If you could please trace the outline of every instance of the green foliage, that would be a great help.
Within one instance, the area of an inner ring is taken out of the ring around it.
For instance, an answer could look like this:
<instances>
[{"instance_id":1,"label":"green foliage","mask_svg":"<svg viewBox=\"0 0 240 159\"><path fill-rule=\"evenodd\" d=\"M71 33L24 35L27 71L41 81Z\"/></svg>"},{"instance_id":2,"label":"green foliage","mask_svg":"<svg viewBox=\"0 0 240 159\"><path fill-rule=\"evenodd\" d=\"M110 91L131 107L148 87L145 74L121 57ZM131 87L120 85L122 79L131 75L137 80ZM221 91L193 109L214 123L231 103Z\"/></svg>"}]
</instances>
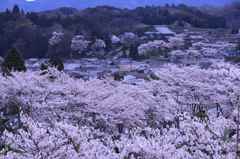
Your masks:
<instances>
[{"instance_id":1,"label":"green foliage","mask_svg":"<svg viewBox=\"0 0 240 159\"><path fill-rule=\"evenodd\" d=\"M209 120L208 119L208 115L206 111L204 110L200 110L194 114L196 117L203 121Z\"/></svg>"},{"instance_id":2,"label":"green foliage","mask_svg":"<svg viewBox=\"0 0 240 159\"><path fill-rule=\"evenodd\" d=\"M129 51L130 51L130 55L129 56L133 59L138 59L138 45L131 45Z\"/></svg>"},{"instance_id":3,"label":"green foliage","mask_svg":"<svg viewBox=\"0 0 240 159\"><path fill-rule=\"evenodd\" d=\"M236 47L236 51L240 51L240 42L239 42Z\"/></svg>"},{"instance_id":4,"label":"green foliage","mask_svg":"<svg viewBox=\"0 0 240 159\"><path fill-rule=\"evenodd\" d=\"M64 70L64 66L63 62L60 58L56 57L51 57L47 63L45 63L41 64L40 70L41 69L43 71L48 69L48 67L55 67L57 70L62 71Z\"/></svg>"},{"instance_id":5,"label":"green foliage","mask_svg":"<svg viewBox=\"0 0 240 159\"><path fill-rule=\"evenodd\" d=\"M79 11L69 8L59 9L48 12L39 13L35 12L28 12L25 15L17 5L12 9L8 9L0 14L0 31L1 35L0 40L0 56L12 46L17 47L23 53L23 57L28 58L43 58L49 56L48 52L49 52L60 57L69 57L69 52L71 52L71 40L73 35L82 34L87 35L91 39L99 38L104 40L107 46L106 49L107 51L111 49L111 39L109 38L111 34L118 35L127 32L132 32L144 35L144 31L148 31L151 25L173 24L177 21L185 22L195 27L205 27L216 28L226 26L224 17L213 15L209 15L196 8L184 6L185 5L173 6L168 5L166 8L161 6L155 7L156 6L141 7L131 10L127 10L104 6L86 9ZM65 34L63 40L56 48L51 48L49 51L48 41L53 31L57 31L59 29L64 30ZM131 56L135 57L135 50L134 46L130 52L134 53Z\"/></svg>"},{"instance_id":6,"label":"green foliage","mask_svg":"<svg viewBox=\"0 0 240 159\"><path fill-rule=\"evenodd\" d=\"M238 53L233 56L227 56L225 57L225 61L236 63L240 63L240 55L239 57L240 49L240 42L238 42L234 51L236 51L234 52Z\"/></svg>"},{"instance_id":7,"label":"green foliage","mask_svg":"<svg viewBox=\"0 0 240 159\"><path fill-rule=\"evenodd\" d=\"M52 57L54 58L50 58L49 63L52 67L56 67L59 71L63 71L64 70L64 66L63 62L60 58L56 57Z\"/></svg>"},{"instance_id":8,"label":"green foliage","mask_svg":"<svg viewBox=\"0 0 240 159\"><path fill-rule=\"evenodd\" d=\"M190 24L195 27L206 28L222 28L226 27L226 20L222 17L215 15L211 15L204 12L199 9L181 4L177 6L173 6L163 7L159 6L159 7L155 6L139 7L133 11L137 14L140 19L142 23L150 25L166 25L174 24L174 22L179 21L186 22Z\"/></svg>"},{"instance_id":9,"label":"green foliage","mask_svg":"<svg viewBox=\"0 0 240 159\"><path fill-rule=\"evenodd\" d=\"M225 57L225 61L236 63L240 63L240 56L228 56L230 57Z\"/></svg>"},{"instance_id":10,"label":"green foliage","mask_svg":"<svg viewBox=\"0 0 240 159\"><path fill-rule=\"evenodd\" d=\"M25 63L23 59L19 53L16 49L11 49L7 54L2 65L2 68L3 72L8 74L9 73L12 71L17 71L21 72L22 71L26 71Z\"/></svg>"},{"instance_id":11,"label":"green foliage","mask_svg":"<svg viewBox=\"0 0 240 159\"><path fill-rule=\"evenodd\" d=\"M40 71L41 69L43 71L48 69L48 65L46 63L42 63L40 67Z\"/></svg>"},{"instance_id":12,"label":"green foliage","mask_svg":"<svg viewBox=\"0 0 240 159\"><path fill-rule=\"evenodd\" d=\"M119 81L123 80L125 73L123 72L115 72L114 75L114 80Z\"/></svg>"}]
</instances>

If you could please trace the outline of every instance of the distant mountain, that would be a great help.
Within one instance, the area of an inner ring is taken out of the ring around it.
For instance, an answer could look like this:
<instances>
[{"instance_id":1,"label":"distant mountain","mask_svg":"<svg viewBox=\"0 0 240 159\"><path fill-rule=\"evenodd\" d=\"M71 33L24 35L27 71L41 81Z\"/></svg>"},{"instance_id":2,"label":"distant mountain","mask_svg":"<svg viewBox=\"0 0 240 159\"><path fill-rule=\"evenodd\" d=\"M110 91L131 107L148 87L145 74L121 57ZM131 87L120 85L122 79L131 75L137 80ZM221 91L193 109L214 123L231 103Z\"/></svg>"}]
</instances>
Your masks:
<instances>
[{"instance_id":1,"label":"distant mountain","mask_svg":"<svg viewBox=\"0 0 240 159\"><path fill-rule=\"evenodd\" d=\"M14 4L19 4L21 8L23 8L26 10L36 11L53 9L61 7L74 7L80 9L86 8L89 7L94 7L100 5L108 5L123 8L134 8L138 6L153 5L163 5L167 3L171 4L175 4L184 3L188 5L197 6L205 5L222 6L228 3L230 3L234 1L235 0L1 0L0 3L0 10L3 10L7 8L11 8Z\"/></svg>"}]
</instances>

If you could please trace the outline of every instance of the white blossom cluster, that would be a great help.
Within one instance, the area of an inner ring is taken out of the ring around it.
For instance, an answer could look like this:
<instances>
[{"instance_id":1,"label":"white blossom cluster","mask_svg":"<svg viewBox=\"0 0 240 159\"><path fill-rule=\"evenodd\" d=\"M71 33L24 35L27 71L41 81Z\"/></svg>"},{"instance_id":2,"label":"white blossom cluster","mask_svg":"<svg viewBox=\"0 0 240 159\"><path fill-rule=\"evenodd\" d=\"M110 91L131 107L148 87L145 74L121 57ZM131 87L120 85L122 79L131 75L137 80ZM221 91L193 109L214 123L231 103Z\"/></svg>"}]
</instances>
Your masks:
<instances>
[{"instance_id":1,"label":"white blossom cluster","mask_svg":"<svg viewBox=\"0 0 240 159\"><path fill-rule=\"evenodd\" d=\"M112 44L119 44L121 40L118 36L114 35L111 37L111 40Z\"/></svg>"},{"instance_id":2,"label":"white blossom cluster","mask_svg":"<svg viewBox=\"0 0 240 159\"><path fill-rule=\"evenodd\" d=\"M52 36L49 40L49 44L50 46L54 46L58 44L62 41L64 34L65 33L59 32L54 32L53 31Z\"/></svg>"},{"instance_id":3,"label":"white blossom cluster","mask_svg":"<svg viewBox=\"0 0 240 159\"><path fill-rule=\"evenodd\" d=\"M138 53L140 56L144 56L147 57L151 55L162 55L170 46L169 44L161 40L156 40L143 44L141 44L138 48Z\"/></svg>"},{"instance_id":4,"label":"white blossom cluster","mask_svg":"<svg viewBox=\"0 0 240 159\"><path fill-rule=\"evenodd\" d=\"M50 70L48 74L42 75L38 72L13 73L13 76L7 78L0 75L0 98L3 99L9 96L14 96L30 107L28 113L23 112L21 116L24 126L15 134L5 131L2 138L6 145L1 152L1 158L5 159L20 158L42 158L105 159L135 159L142 158L151 159L162 158L191 159L195 158L218 159L228 159L235 158L236 150L236 101L239 91L240 71L237 66L223 62L218 61L205 71L197 66L183 67L171 64L164 65L160 68L152 68L161 79L154 81L144 81L140 84L132 85L117 81L109 80L96 80L84 81L80 79L73 79L66 74L55 70ZM207 116L201 118L192 114L191 104L202 104L207 111ZM217 102L223 111L219 115L214 106Z\"/></svg>"},{"instance_id":5,"label":"white blossom cluster","mask_svg":"<svg viewBox=\"0 0 240 159\"><path fill-rule=\"evenodd\" d=\"M100 39L96 39L96 40L93 45L94 46L92 46L94 50L100 50L106 48L106 44L104 40Z\"/></svg>"},{"instance_id":6,"label":"white blossom cluster","mask_svg":"<svg viewBox=\"0 0 240 159\"><path fill-rule=\"evenodd\" d=\"M212 43L201 42L193 43L193 46L186 50L177 50L177 48L169 52L169 54L172 60L175 61L175 62L180 60L188 62L191 61L191 62L198 61L202 58L207 58L211 59L212 58L219 59L223 59L223 57L227 55L228 57L228 52L230 52L230 53L234 50L235 46L234 44L226 42L220 42L216 41L218 42ZM179 47L181 46L180 44Z\"/></svg>"},{"instance_id":7,"label":"white blossom cluster","mask_svg":"<svg viewBox=\"0 0 240 159\"><path fill-rule=\"evenodd\" d=\"M120 40L121 44L128 47L132 44L136 43L138 39L138 36L135 34L131 32L125 32L124 34L120 36ZM117 40L116 36L114 39Z\"/></svg>"},{"instance_id":8,"label":"white blossom cluster","mask_svg":"<svg viewBox=\"0 0 240 159\"><path fill-rule=\"evenodd\" d=\"M230 120L222 118L217 118L209 120L207 123L203 123L197 119L191 119L187 114L183 114L179 116L180 118L180 123L178 128L173 127L161 130L156 130L149 128L133 130L127 134L123 134L120 138L114 140L112 135L106 134L91 128L75 126L68 123L60 122L53 123L49 125L38 123L29 118L25 117L23 119L26 127L25 130L20 130L18 134L6 133L3 136L7 143L12 149L4 157L4 159L19 158L55 158L92 159L102 159L145 158L149 159L162 158L190 159L194 158L219 159L231 159L235 157L235 136L230 138L228 136L228 132L235 127L235 123Z\"/></svg>"},{"instance_id":9,"label":"white blossom cluster","mask_svg":"<svg viewBox=\"0 0 240 159\"><path fill-rule=\"evenodd\" d=\"M172 50L180 49L184 47L185 42L182 36L180 35L178 35L174 37L169 37L168 42L166 42L162 40L156 40L152 41L142 44L138 47L138 53L140 56L144 56L147 57L153 55L164 55L167 51Z\"/></svg>"},{"instance_id":10,"label":"white blossom cluster","mask_svg":"<svg viewBox=\"0 0 240 159\"><path fill-rule=\"evenodd\" d=\"M193 44L192 49L198 50L198 52L199 52L201 56L210 57L220 57L224 56L224 55L226 52L234 50L234 49L236 46L237 45L230 43L221 41L217 41L214 43L202 42L198 42Z\"/></svg>"},{"instance_id":11,"label":"white blossom cluster","mask_svg":"<svg viewBox=\"0 0 240 159\"><path fill-rule=\"evenodd\" d=\"M171 37L168 39L170 47L170 48L175 49L180 49L184 46L185 42L182 35L178 35L174 37Z\"/></svg>"},{"instance_id":12,"label":"white blossom cluster","mask_svg":"<svg viewBox=\"0 0 240 159\"><path fill-rule=\"evenodd\" d=\"M81 35L77 35L73 37L71 43L71 49L74 51L78 52L80 54L88 48L90 41L89 41L84 38L85 37Z\"/></svg>"}]
</instances>

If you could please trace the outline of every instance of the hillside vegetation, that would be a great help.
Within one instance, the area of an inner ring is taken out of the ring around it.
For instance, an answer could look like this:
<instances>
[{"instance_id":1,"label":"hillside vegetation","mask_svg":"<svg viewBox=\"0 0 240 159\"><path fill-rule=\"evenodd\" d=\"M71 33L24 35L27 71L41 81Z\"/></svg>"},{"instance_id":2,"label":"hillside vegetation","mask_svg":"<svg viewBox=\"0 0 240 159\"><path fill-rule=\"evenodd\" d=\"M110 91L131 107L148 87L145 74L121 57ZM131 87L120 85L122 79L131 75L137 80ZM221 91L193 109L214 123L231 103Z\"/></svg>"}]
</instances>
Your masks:
<instances>
[{"instance_id":1,"label":"hillside vegetation","mask_svg":"<svg viewBox=\"0 0 240 159\"><path fill-rule=\"evenodd\" d=\"M37 57L45 57L52 51L49 50L48 41L54 31L62 31L65 33L64 42L62 46L60 54L64 57L68 57L71 50L70 46L71 40L74 35L83 35L89 39L99 38L104 40L109 48L110 46L110 36L114 34L118 35L125 32L133 32L137 34L142 34L147 30L151 29L151 25L157 25L166 24L170 25L176 23L180 24L183 22L188 23L194 27L211 28L222 28L226 26L225 18L208 14L196 8L183 5L173 6L167 5L164 7L140 7L132 10L126 9L120 9L112 7L104 6L93 8L84 9L79 11L73 8L66 8L66 7L55 10L42 12L28 12L26 13L17 6L10 10L0 13L0 56L4 56L8 49L15 47L22 53L24 58Z\"/></svg>"}]
</instances>

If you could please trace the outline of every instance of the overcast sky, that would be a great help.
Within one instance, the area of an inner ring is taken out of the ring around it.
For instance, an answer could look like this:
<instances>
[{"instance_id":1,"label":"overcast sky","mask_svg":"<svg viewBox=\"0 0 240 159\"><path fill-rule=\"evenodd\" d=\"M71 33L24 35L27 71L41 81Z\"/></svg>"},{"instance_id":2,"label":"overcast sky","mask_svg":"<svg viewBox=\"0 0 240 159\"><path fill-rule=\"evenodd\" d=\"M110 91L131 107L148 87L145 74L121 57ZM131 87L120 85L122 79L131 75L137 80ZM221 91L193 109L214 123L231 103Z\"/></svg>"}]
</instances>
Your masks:
<instances>
[{"instance_id":1,"label":"overcast sky","mask_svg":"<svg viewBox=\"0 0 240 159\"><path fill-rule=\"evenodd\" d=\"M25 9L26 10L35 10L35 11L52 9L64 6L72 7L77 8L81 8L92 7L98 5L109 5L124 8L133 8L138 6L149 5L161 5L167 3L176 3L176 4L180 3L184 3L190 5L200 6L203 5L207 5L222 6L226 4L237 0L0 0L0 10L3 10L7 8L11 8L14 4L19 4L20 7Z\"/></svg>"}]
</instances>

